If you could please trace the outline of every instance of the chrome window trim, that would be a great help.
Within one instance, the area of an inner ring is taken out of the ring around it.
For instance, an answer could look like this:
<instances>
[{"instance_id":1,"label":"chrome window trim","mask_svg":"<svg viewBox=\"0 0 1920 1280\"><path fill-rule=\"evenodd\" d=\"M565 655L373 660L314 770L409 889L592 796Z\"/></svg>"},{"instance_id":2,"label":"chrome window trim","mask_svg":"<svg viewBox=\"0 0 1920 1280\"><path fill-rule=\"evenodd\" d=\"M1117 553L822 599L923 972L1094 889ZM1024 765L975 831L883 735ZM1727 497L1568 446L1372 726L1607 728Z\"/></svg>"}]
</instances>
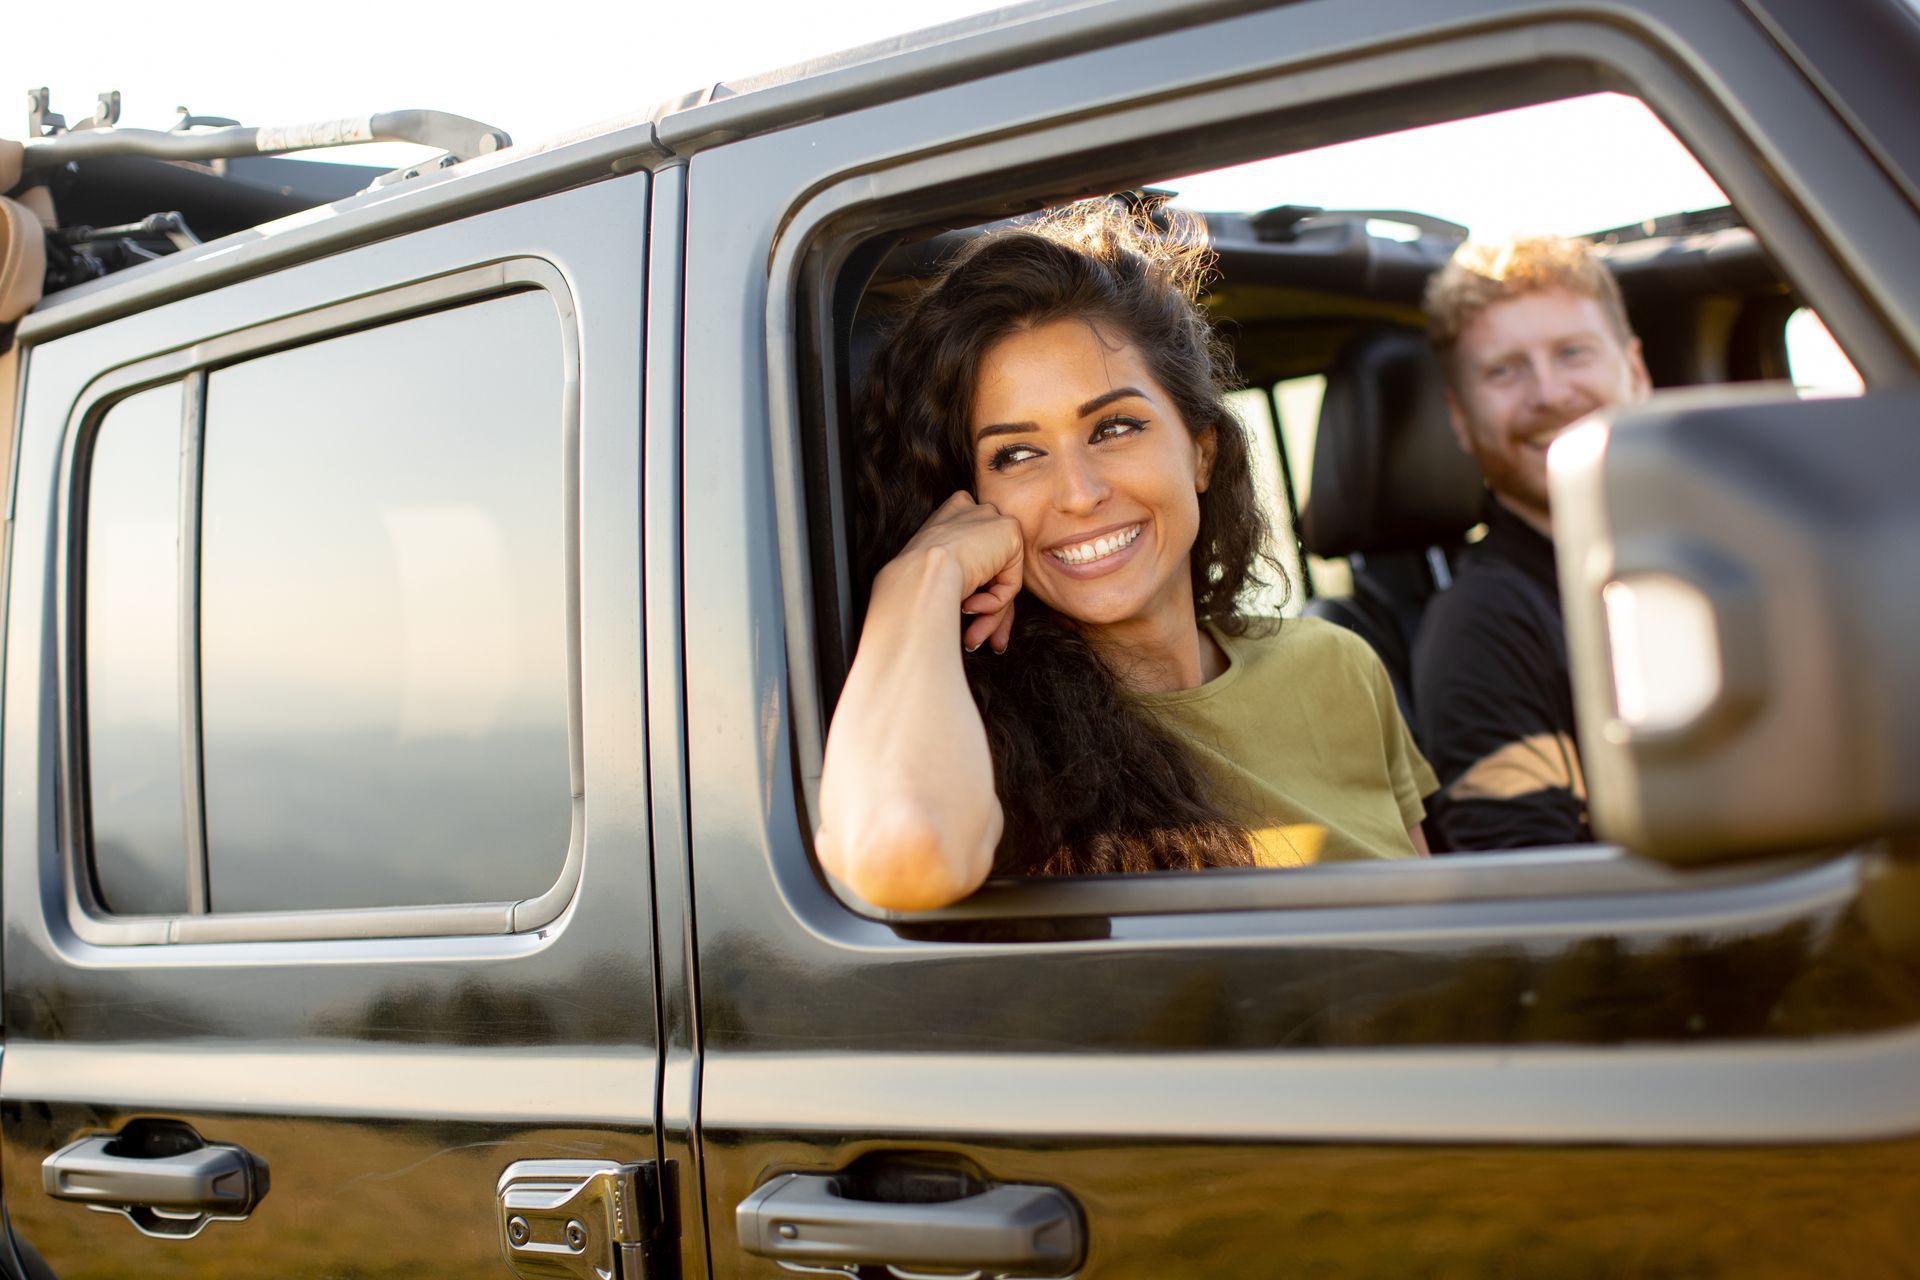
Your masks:
<instances>
[{"instance_id":1,"label":"chrome window trim","mask_svg":"<svg viewBox=\"0 0 1920 1280\"><path fill-rule=\"evenodd\" d=\"M183 383L178 519L179 540L177 555L179 738L185 830L187 916L204 915L210 910L210 874L206 843L201 726L199 568L205 411L209 376L204 367L189 374ZM77 654L73 670L77 676L83 668ZM76 758L75 777L81 772Z\"/></svg>"}]
</instances>

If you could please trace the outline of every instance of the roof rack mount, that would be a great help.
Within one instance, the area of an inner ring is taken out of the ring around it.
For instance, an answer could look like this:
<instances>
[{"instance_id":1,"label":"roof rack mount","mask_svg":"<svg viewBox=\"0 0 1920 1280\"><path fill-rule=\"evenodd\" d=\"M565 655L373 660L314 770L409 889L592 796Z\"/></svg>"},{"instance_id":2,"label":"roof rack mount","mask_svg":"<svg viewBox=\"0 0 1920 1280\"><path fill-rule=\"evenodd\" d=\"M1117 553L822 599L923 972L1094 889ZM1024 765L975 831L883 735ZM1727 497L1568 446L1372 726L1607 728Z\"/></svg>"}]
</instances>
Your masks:
<instances>
[{"instance_id":1,"label":"roof rack mount","mask_svg":"<svg viewBox=\"0 0 1920 1280\"><path fill-rule=\"evenodd\" d=\"M229 127L195 133L98 126L27 138L22 166L26 173L58 167L72 161L112 156L142 156L156 159L197 161L261 155L372 142L408 142L438 148L458 162L511 146L511 138L504 130L461 116L433 110L410 109L287 127Z\"/></svg>"}]
</instances>

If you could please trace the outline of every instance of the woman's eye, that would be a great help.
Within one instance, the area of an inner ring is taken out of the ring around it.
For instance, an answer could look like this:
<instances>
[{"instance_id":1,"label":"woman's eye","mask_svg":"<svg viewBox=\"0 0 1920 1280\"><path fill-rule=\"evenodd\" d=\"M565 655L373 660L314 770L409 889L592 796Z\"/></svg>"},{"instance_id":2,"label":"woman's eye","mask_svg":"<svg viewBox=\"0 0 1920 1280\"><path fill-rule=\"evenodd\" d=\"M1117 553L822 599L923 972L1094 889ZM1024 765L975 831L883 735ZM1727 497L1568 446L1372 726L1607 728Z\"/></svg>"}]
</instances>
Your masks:
<instances>
[{"instance_id":1,"label":"woman's eye","mask_svg":"<svg viewBox=\"0 0 1920 1280\"><path fill-rule=\"evenodd\" d=\"M1091 438L1096 441L1115 438L1132 433L1144 427L1145 421L1128 417L1112 417L1103 420L1097 424Z\"/></svg>"},{"instance_id":2,"label":"woman's eye","mask_svg":"<svg viewBox=\"0 0 1920 1280\"><path fill-rule=\"evenodd\" d=\"M988 462L988 469L995 472L1039 456L1039 451L1028 445L1015 444L1002 446L994 452Z\"/></svg>"}]
</instances>

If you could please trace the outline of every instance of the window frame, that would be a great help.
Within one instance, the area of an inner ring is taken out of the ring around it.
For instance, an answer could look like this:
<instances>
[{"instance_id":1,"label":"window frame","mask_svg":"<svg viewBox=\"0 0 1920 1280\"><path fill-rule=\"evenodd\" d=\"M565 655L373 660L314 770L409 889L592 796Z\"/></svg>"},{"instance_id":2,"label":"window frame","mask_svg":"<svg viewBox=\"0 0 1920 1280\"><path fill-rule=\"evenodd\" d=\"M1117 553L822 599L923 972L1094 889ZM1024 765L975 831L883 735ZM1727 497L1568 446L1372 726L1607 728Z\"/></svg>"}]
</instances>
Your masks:
<instances>
[{"instance_id":1,"label":"window frame","mask_svg":"<svg viewBox=\"0 0 1920 1280\"><path fill-rule=\"evenodd\" d=\"M1821 225L1753 146L1732 101L1717 98L1676 39L1647 28L1564 14L1526 16L1489 30L1443 34L1416 45L1272 66L1267 71L1045 120L1015 134L991 132L821 176L792 210L773 246L765 314L771 460L788 667L796 805L808 867L776 866L776 878L797 889L799 877L826 882L844 909L869 920L898 921L901 914L874 909L825 876L810 853L828 713L853 654L852 590L841 450L849 407L839 363L848 271L885 232L958 222L991 204L1005 215L1076 191L1112 190L1142 179L1156 148L1179 136L1191 170L1365 136L1411 97L1431 115L1436 101L1476 103L1444 118L1459 118L1606 88L1633 95L1652 109L1719 184L1792 280L1798 296L1819 311L1871 384L1913 378L1916 360L1844 263L1853 245ZM915 930L1001 919L1173 915L1312 908L1561 899L1575 917L1597 898L1683 892L1705 882L1601 844L1527 855L1465 855L1385 866L1326 865L1292 871L1079 878L1070 883L994 880L962 904L909 916ZM1771 880L1805 867L1805 858L1754 861L1716 874L1723 885Z\"/></svg>"},{"instance_id":2,"label":"window frame","mask_svg":"<svg viewBox=\"0 0 1920 1280\"><path fill-rule=\"evenodd\" d=\"M80 941L100 945L504 935L539 930L556 920L574 899L584 864L580 553L580 336L572 292L561 269L542 257L518 256L440 274L269 320L106 371L85 386L69 415L61 447L55 538L55 635L60 815L63 829L61 868L67 921ZM204 807L188 803L188 912L168 915L114 914L95 893L91 835L84 638L86 520L92 444L103 419L115 404L141 391L175 382L183 383L183 439L191 453L182 466L181 534L192 539L190 553L180 556L182 739L183 785L202 795L198 620L200 452L208 376L223 366L441 311L524 292L543 293L556 309L563 358L562 457L567 481L563 495L568 769L570 809L568 845L557 880L538 895L513 901L420 906L231 912L208 912Z\"/></svg>"},{"instance_id":3,"label":"window frame","mask_svg":"<svg viewBox=\"0 0 1920 1280\"><path fill-rule=\"evenodd\" d=\"M179 389L179 411L174 444L198 458L198 435L204 410L205 374L197 371L113 395L90 412L85 453L75 460L84 473L81 487L91 494L96 443L109 417L123 405L146 392L169 388ZM173 606L175 635L175 753L178 766L186 748L189 714L197 713L197 699L182 698L182 674L188 660L180 647L185 641L181 612L195 597L198 576L189 571L189 559L176 544ZM195 867L195 850L205 850L199 827L200 809L183 801L181 867L185 873L184 914L205 913L206 883L203 866ZM174 534L190 523L198 525L197 484L190 493L184 483L187 469L177 463L173 487ZM68 771L77 785L92 793L91 725L84 714L76 723L81 767ZM91 551L84 541L74 559L82 571L74 602L82 616L90 583L84 569ZM84 674L88 665L84 633L76 638L75 671ZM99 889L99 866L89 857L89 886ZM90 805L87 844L91 850L93 839ZM109 913L124 918L154 912Z\"/></svg>"}]
</instances>

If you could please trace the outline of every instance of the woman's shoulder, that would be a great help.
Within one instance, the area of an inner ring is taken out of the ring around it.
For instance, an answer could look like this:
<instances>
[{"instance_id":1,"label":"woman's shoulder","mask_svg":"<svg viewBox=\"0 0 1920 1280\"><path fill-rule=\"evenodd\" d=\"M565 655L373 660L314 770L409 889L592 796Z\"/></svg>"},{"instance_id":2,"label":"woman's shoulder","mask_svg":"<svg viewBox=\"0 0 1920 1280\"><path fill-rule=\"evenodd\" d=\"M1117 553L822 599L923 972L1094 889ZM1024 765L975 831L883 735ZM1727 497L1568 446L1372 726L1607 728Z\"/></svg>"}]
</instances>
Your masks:
<instances>
[{"instance_id":1,"label":"woman's shoulder","mask_svg":"<svg viewBox=\"0 0 1920 1280\"><path fill-rule=\"evenodd\" d=\"M1226 645L1235 661L1245 660L1251 667L1279 663L1296 668L1308 664L1365 669L1379 662L1370 645L1357 633L1324 619L1304 615L1282 619L1263 618L1246 621L1244 631L1226 638Z\"/></svg>"},{"instance_id":2,"label":"woman's shoulder","mask_svg":"<svg viewBox=\"0 0 1920 1280\"><path fill-rule=\"evenodd\" d=\"M1256 625L1230 639L1232 660L1245 668L1243 678L1250 688L1277 690L1284 687L1328 709L1373 708L1392 697L1392 686L1385 667L1369 643L1358 633L1322 618L1298 616Z\"/></svg>"}]
</instances>

